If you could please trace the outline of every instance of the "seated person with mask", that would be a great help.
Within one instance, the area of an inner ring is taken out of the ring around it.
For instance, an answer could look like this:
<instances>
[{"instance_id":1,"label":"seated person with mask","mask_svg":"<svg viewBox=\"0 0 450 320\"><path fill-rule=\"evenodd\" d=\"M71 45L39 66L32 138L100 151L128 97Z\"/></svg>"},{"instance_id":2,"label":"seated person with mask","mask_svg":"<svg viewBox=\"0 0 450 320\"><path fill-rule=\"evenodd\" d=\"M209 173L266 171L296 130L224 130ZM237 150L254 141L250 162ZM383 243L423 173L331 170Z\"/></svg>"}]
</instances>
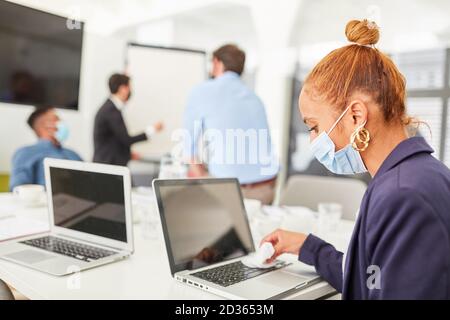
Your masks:
<instances>
[{"instance_id":1,"label":"seated person with mask","mask_svg":"<svg viewBox=\"0 0 450 320\"><path fill-rule=\"evenodd\" d=\"M82 160L78 154L71 150L62 147L62 143L68 138L69 132L68 128L60 119L53 107L45 107L43 108L37 108L29 117L27 121L28 125L33 129L39 140L33 145L22 147L14 154L12 162L12 169L10 183L11 190L17 186L27 184L38 184L45 185L44 167L43 162L45 158L52 158L81 161Z\"/></svg>"}]
</instances>

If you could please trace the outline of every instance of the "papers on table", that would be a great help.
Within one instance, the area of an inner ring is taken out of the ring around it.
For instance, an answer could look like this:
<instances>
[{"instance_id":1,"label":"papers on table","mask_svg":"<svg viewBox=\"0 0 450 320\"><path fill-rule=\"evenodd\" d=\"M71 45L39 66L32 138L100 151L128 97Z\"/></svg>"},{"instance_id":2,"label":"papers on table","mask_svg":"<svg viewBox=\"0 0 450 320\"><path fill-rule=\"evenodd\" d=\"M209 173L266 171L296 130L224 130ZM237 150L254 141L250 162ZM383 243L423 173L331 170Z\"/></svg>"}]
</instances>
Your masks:
<instances>
[{"instance_id":1,"label":"papers on table","mask_svg":"<svg viewBox=\"0 0 450 320\"><path fill-rule=\"evenodd\" d=\"M2 206L0 209L0 219L8 217L13 216L13 211L14 213L15 208L11 207L12 208L5 207L7 206Z\"/></svg>"},{"instance_id":2,"label":"papers on table","mask_svg":"<svg viewBox=\"0 0 450 320\"><path fill-rule=\"evenodd\" d=\"M21 211L29 209L33 209L42 207L46 206L46 202L44 198L42 201L32 206L26 206L17 199L11 195L2 193L0 193L0 219L11 216L15 215L18 211Z\"/></svg>"},{"instance_id":3,"label":"papers on table","mask_svg":"<svg viewBox=\"0 0 450 320\"><path fill-rule=\"evenodd\" d=\"M49 230L49 226L47 222L39 221L40 220L24 217L19 217L13 216L9 217L0 219L0 241L4 241L25 236L41 233Z\"/></svg>"},{"instance_id":4,"label":"papers on table","mask_svg":"<svg viewBox=\"0 0 450 320\"><path fill-rule=\"evenodd\" d=\"M1 202L0 203L0 219L6 217L12 216L16 212L19 207L15 202L11 201L3 201Z\"/></svg>"}]
</instances>

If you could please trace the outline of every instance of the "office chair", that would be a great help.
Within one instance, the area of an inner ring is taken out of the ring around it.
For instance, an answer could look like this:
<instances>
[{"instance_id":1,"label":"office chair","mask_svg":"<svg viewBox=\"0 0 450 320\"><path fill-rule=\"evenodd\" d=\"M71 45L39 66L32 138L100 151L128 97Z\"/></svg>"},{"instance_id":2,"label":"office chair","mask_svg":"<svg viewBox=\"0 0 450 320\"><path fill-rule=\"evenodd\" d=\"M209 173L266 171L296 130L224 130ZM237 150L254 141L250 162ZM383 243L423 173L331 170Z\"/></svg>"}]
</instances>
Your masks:
<instances>
[{"instance_id":1,"label":"office chair","mask_svg":"<svg viewBox=\"0 0 450 320\"><path fill-rule=\"evenodd\" d=\"M317 212L319 203L328 202L333 202L340 203L343 207L343 214L342 218L348 220L356 221L356 214L359 210L360 204L367 187L365 183L356 179L303 175L296 175L290 177L285 187L281 190L280 205L293 206L305 206Z\"/></svg>"}]
</instances>

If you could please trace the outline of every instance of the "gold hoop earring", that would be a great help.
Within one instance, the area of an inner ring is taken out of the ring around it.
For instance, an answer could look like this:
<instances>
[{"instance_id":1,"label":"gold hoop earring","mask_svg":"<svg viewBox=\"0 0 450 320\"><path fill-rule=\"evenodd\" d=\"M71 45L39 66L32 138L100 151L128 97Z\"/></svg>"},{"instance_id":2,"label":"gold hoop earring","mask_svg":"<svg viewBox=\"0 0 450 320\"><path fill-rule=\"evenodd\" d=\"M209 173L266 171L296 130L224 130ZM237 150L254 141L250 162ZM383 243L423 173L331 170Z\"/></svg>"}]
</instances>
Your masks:
<instances>
[{"instance_id":1,"label":"gold hoop earring","mask_svg":"<svg viewBox=\"0 0 450 320\"><path fill-rule=\"evenodd\" d=\"M362 152L366 150L369 145L370 139L370 134L368 130L366 128L362 127L362 128L358 129L351 135L350 142L353 148L357 151ZM362 145L360 148L358 144Z\"/></svg>"}]
</instances>

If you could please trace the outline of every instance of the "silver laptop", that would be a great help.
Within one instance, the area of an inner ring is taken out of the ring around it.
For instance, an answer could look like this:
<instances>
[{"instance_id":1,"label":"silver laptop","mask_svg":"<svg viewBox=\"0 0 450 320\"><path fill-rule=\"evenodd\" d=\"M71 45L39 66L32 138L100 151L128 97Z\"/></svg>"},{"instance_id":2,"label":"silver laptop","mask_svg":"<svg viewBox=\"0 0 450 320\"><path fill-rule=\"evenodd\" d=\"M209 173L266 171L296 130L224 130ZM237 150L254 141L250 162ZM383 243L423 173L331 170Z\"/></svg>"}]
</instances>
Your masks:
<instances>
[{"instance_id":1,"label":"silver laptop","mask_svg":"<svg viewBox=\"0 0 450 320\"><path fill-rule=\"evenodd\" d=\"M247 218L239 184L236 179L187 179L185 180L154 180L153 185L162 224L167 252L172 276L178 281L230 299L274 299L283 298L321 281L317 274L300 271L299 264L290 264L279 260L274 267L266 269L247 268L240 260L255 251L254 243Z\"/></svg>"},{"instance_id":2,"label":"silver laptop","mask_svg":"<svg viewBox=\"0 0 450 320\"><path fill-rule=\"evenodd\" d=\"M105 165L63 160L45 159L45 173L49 215L50 231L46 233L2 243L0 245L0 258L54 275L61 276L113 262L130 256L133 252L132 216L131 209L131 186L129 170L125 167Z\"/></svg>"}]
</instances>

